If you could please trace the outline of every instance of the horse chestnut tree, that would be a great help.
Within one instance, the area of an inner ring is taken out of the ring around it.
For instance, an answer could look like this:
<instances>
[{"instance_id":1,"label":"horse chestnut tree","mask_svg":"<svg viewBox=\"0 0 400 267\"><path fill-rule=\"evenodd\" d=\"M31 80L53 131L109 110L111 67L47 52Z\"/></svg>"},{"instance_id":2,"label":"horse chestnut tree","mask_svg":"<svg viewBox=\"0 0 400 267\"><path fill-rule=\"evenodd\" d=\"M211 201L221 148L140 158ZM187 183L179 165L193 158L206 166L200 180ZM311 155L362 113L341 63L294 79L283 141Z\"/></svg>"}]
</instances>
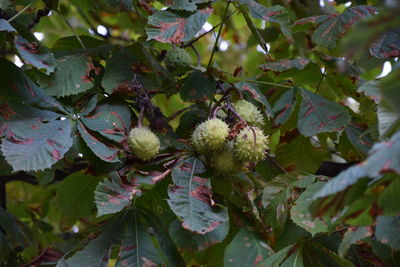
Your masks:
<instances>
[{"instance_id":1,"label":"horse chestnut tree","mask_svg":"<svg viewBox=\"0 0 400 267\"><path fill-rule=\"evenodd\" d=\"M400 5L394 1L359 0L355 1L269 0L58 0L16 1L2 0L0 7L0 266L227 266L397 266L400 261L400 207L400 93Z\"/></svg>"}]
</instances>

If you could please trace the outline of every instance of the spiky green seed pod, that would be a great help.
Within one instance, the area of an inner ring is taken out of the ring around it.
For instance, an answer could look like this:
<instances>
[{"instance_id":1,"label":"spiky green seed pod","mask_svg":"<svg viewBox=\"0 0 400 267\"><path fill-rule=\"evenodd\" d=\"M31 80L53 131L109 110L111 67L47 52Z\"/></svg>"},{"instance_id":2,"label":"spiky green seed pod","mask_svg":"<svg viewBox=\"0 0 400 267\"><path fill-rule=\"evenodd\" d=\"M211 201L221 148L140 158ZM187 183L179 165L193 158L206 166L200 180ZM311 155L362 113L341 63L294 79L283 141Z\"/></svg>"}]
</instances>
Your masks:
<instances>
[{"instance_id":1,"label":"spiky green seed pod","mask_svg":"<svg viewBox=\"0 0 400 267\"><path fill-rule=\"evenodd\" d=\"M264 126L264 121L263 116L259 109L254 105L246 100L242 99L235 102L233 105L236 111L249 125L254 126L261 128Z\"/></svg>"},{"instance_id":2,"label":"spiky green seed pod","mask_svg":"<svg viewBox=\"0 0 400 267\"><path fill-rule=\"evenodd\" d=\"M211 165L216 171L218 173L224 175L231 175L236 174L242 171L243 163L243 162L236 158L234 154L233 144L232 142L228 142L222 151L216 152L210 157L210 161Z\"/></svg>"},{"instance_id":3,"label":"spiky green seed pod","mask_svg":"<svg viewBox=\"0 0 400 267\"><path fill-rule=\"evenodd\" d=\"M148 128L144 126L140 127L136 127L131 130L128 141L130 147L136 156L141 160L146 161L151 159L159 153L160 146L160 142L158 137Z\"/></svg>"},{"instance_id":4,"label":"spiky green seed pod","mask_svg":"<svg viewBox=\"0 0 400 267\"><path fill-rule=\"evenodd\" d=\"M244 161L258 161L264 158L265 154L265 151L268 147L268 139L260 129L256 127L246 127L239 132L235 139L234 148L236 157Z\"/></svg>"},{"instance_id":5,"label":"spiky green seed pod","mask_svg":"<svg viewBox=\"0 0 400 267\"><path fill-rule=\"evenodd\" d=\"M214 118L203 122L196 127L192 135L191 140L194 148L198 153L205 154L209 152L218 150L223 148L227 138L229 134L229 127L225 122L218 118Z\"/></svg>"},{"instance_id":6,"label":"spiky green seed pod","mask_svg":"<svg viewBox=\"0 0 400 267\"><path fill-rule=\"evenodd\" d=\"M184 49L177 47L174 48L170 50L168 50L165 56L165 63L168 70L172 71L183 72L187 71L192 63L192 59L189 53L184 50Z\"/></svg>"}]
</instances>

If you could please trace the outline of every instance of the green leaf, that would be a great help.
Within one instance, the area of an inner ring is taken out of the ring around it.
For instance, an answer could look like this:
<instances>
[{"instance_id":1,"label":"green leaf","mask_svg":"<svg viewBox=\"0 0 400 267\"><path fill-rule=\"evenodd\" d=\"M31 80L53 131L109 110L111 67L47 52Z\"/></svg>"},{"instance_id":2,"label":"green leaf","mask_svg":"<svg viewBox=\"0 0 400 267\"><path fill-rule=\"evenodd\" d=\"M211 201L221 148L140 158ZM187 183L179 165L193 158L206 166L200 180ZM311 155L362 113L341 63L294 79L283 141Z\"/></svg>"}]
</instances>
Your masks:
<instances>
[{"instance_id":1,"label":"green leaf","mask_svg":"<svg viewBox=\"0 0 400 267\"><path fill-rule=\"evenodd\" d=\"M41 69L45 69L47 75L54 72L55 66L55 61L52 53L48 52L44 47L39 45L35 42L29 42L21 36L17 36L15 40L15 46L24 63L29 64L40 70Z\"/></svg>"},{"instance_id":2,"label":"green leaf","mask_svg":"<svg viewBox=\"0 0 400 267\"><path fill-rule=\"evenodd\" d=\"M248 228L244 227L237 233L233 239L225 249L224 258L224 267L249 266L254 266L258 263L269 257L272 253L272 249L253 231L249 230Z\"/></svg>"},{"instance_id":3,"label":"green leaf","mask_svg":"<svg viewBox=\"0 0 400 267\"><path fill-rule=\"evenodd\" d=\"M26 111L34 112L37 114L24 114L23 120L10 121L6 124L8 127L8 133L1 145L1 150L8 163L12 166L14 171L24 170L25 171L49 169L55 163L64 157L64 154L69 150L72 145L71 128L71 124L69 120L57 120L58 114L51 112L46 112L31 109ZM20 108L18 112L22 112Z\"/></svg>"},{"instance_id":4,"label":"green leaf","mask_svg":"<svg viewBox=\"0 0 400 267\"><path fill-rule=\"evenodd\" d=\"M381 138L386 135L387 132L389 132L399 118L399 116L384 99L378 105L377 111L378 121L378 127L380 138Z\"/></svg>"},{"instance_id":5,"label":"green leaf","mask_svg":"<svg viewBox=\"0 0 400 267\"><path fill-rule=\"evenodd\" d=\"M108 162L121 162L118 158L118 154L119 150L115 145L109 143L105 144L99 139L91 132L87 129L81 121L77 121L77 127L80 134L82 138L94 154L102 160Z\"/></svg>"},{"instance_id":6,"label":"green leaf","mask_svg":"<svg viewBox=\"0 0 400 267\"><path fill-rule=\"evenodd\" d=\"M260 66L262 70L267 71L274 71L281 72L292 69L303 70L310 62L310 60L306 58L300 57L299 58L293 59L284 59L274 62L272 62L266 63Z\"/></svg>"},{"instance_id":7,"label":"green leaf","mask_svg":"<svg viewBox=\"0 0 400 267\"><path fill-rule=\"evenodd\" d=\"M389 140L385 142L376 143L369 152L369 157L363 162L347 169L331 180L315 195L315 198L320 198L335 194L346 189L357 182L364 177L368 177L375 178L380 177L381 173L388 172L394 172L400 175L400 131Z\"/></svg>"},{"instance_id":8,"label":"green leaf","mask_svg":"<svg viewBox=\"0 0 400 267\"><path fill-rule=\"evenodd\" d=\"M400 113L400 105L397 104L400 103L400 96L399 92L400 86L398 82L400 78L400 68L396 68L398 69L393 70L388 76L383 79L380 88L383 98L387 101L394 111L396 111L399 115Z\"/></svg>"},{"instance_id":9,"label":"green leaf","mask_svg":"<svg viewBox=\"0 0 400 267\"><path fill-rule=\"evenodd\" d=\"M56 69L55 73L47 77L41 77L39 81L44 90L51 96L61 97L65 96L78 94L87 91L93 87L93 80L90 75L90 71L94 68L93 64L88 56L84 53L79 53L77 54L70 54L61 58L56 59Z\"/></svg>"},{"instance_id":10,"label":"green leaf","mask_svg":"<svg viewBox=\"0 0 400 267\"><path fill-rule=\"evenodd\" d=\"M303 18L298 20L293 24L291 29L295 32L302 31L303 31L311 27L315 24L320 24L330 18L332 18L336 16L336 14L331 14L333 15L324 15L314 16Z\"/></svg>"},{"instance_id":11,"label":"green leaf","mask_svg":"<svg viewBox=\"0 0 400 267\"><path fill-rule=\"evenodd\" d=\"M274 115L274 125L280 125L285 123L289 118L295 107L296 95L295 93L297 92L295 88L290 88L282 94L278 100L276 102L273 108L272 107L272 111Z\"/></svg>"},{"instance_id":12,"label":"green leaf","mask_svg":"<svg viewBox=\"0 0 400 267\"><path fill-rule=\"evenodd\" d=\"M208 99L212 100L213 97L216 90L216 83L213 77L209 76L207 73L203 73L200 71L196 70L189 74L180 90L180 93L183 100L188 101L195 101Z\"/></svg>"},{"instance_id":13,"label":"green leaf","mask_svg":"<svg viewBox=\"0 0 400 267\"><path fill-rule=\"evenodd\" d=\"M400 211L400 206L397 204L400 203L400 181L399 176L393 175L393 177L392 181L388 187L380 194L378 198L378 202L379 206L383 209L383 213L386 215L393 216L399 213Z\"/></svg>"},{"instance_id":14,"label":"green leaf","mask_svg":"<svg viewBox=\"0 0 400 267\"><path fill-rule=\"evenodd\" d=\"M83 172L77 172L72 174L67 177L60 183L58 191L58 199L61 211L65 215L77 219L83 217L88 216L94 213L95 208L94 201L94 193L96 186L102 178L96 177L86 174Z\"/></svg>"},{"instance_id":15,"label":"green leaf","mask_svg":"<svg viewBox=\"0 0 400 267\"><path fill-rule=\"evenodd\" d=\"M7 211L0 207L0 226L2 230L0 234L0 239L2 234L6 234L5 239L11 243L14 248L18 246L26 247L30 245L32 241L31 237L22 224L11 214L7 212ZM0 244L1 248L3 244Z\"/></svg>"},{"instance_id":16,"label":"green leaf","mask_svg":"<svg viewBox=\"0 0 400 267\"><path fill-rule=\"evenodd\" d=\"M124 221L124 232L122 236L122 242L119 256L117 261L115 264L116 267L132 266L136 267L149 266L157 266L160 264L164 263L164 259L161 256L161 251L155 244L152 237L143 224L140 220L138 212L134 211L129 211Z\"/></svg>"},{"instance_id":17,"label":"green leaf","mask_svg":"<svg viewBox=\"0 0 400 267\"><path fill-rule=\"evenodd\" d=\"M97 132L108 139L119 143L123 141L127 136L131 127L131 116L130 109L124 104L120 102L114 102L109 103L105 103L98 105L94 111L90 113L87 117L82 117L81 120L86 127L91 130Z\"/></svg>"},{"instance_id":18,"label":"green leaf","mask_svg":"<svg viewBox=\"0 0 400 267\"><path fill-rule=\"evenodd\" d=\"M269 266L273 267L284 266L280 264L283 263L285 259L287 259L293 249L293 246L289 246L285 248L281 250L280 250L266 259L258 263L257 267L262 267Z\"/></svg>"},{"instance_id":19,"label":"green leaf","mask_svg":"<svg viewBox=\"0 0 400 267\"><path fill-rule=\"evenodd\" d=\"M126 207L131 204L132 199L137 195L140 195L141 191L136 184L126 181L122 180L118 173L119 172L112 172L108 174L108 178L98 184L96 188L94 193L95 197L95 201L97 209L97 216L101 216L107 214L112 214L118 212L122 210Z\"/></svg>"},{"instance_id":20,"label":"green leaf","mask_svg":"<svg viewBox=\"0 0 400 267\"><path fill-rule=\"evenodd\" d=\"M214 230L203 235L195 233L189 231L184 229L181 225L178 220L174 220L169 226L169 234L177 246L186 251L202 251L214 245L223 241L227 235L229 231L229 223L227 222L221 224Z\"/></svg>"},{"instance_id":21,"label":"green leaf","mask_svg":"<svg viewBox=\"0 0 400 267\"><path fill-rule=\"evenodd\" d=\"M302 100L297 124L299 130L303 135L308 136L312 136L318 133L339 131L345 126L349 123L351 117L348 112L343 107L336 103L328 100L318 95L307 90L301 89Z\"/></svg>"},{"instance_id":22,"label":"green leaf","mask_svg":"<svg viewBox=\"0 0 400 267\"><path fill-rule=\"evenodd\" d=\"M392 57L396 57L400 56L400 27L398 27L389 30L382 34L382 36L371 45L369 50L370 50L371 55L381 59Z\"/></svg>"},{"instance_id":23,"label":"green leaf","mask_svg":"<svg viewBox=\"0 0 400 267\"><path fill-rule=\"evenodd\" d=\"M8 21L4 19L0 19L0 31L15 32L17 32L15 28L10 24L9 23Z\"/></svg>"},{"instance_id":24,"label":"green leaf","mask_svg":"<svg viewBox=\"0 0 400 267\"><path fill-rule=\"evenodd\" d=\"M364 83L357 89L357 92L361 92L363 93L369 98L373 100L377 103L381 100L381 95L379 89L381 82L378 80L372 80Z\"/></svg>"},{"instance_id":25,"label":"green leaf","mask_svg":"<svg viewBox=\"0 0 400 267\"><path fill-rule=\"evenodd\" d=\"M345 257L347 253L351 246L352 245L356 244L357 242L369 237L373 235L372 230L370 227L360 227L356 229L354 229L350 228L345 234L341 243L338 249L339 256L344 257Z\"/></svg>"},{"instance_id":26,"label":"green leaf","mask_svg":"<svg viewBox=\"0 0 400 267\"><path fill-rule=\"evenodd\" d=\"M209 2L209 0L171 0L173 1L168 1L167 3L170 8L175 10L179 10L194 11L198 9L197 4L200 4Z\"/></svg>"},{"instance_id":27,"label":"green leaf","mask_svg":"<svg viewBox=\"0 0 400 267\"><path fill-rule=\"evenodd\" d=\"M332 15L319 26L314 32L312 36L312 40L316 43L327 48L332 49L336 46L337 41L352 27L360 20L372 16L377 10L376 8L368 6L357 6L346 9L342 14Z\"/></svg>"},{"instance_id":28,"label":"green leaf","mask_svg":"<svg viewBox=\"0 0 400 267\"><path fill-rule=\"evenodd\" d=\"M296 201L294 206L290 209L291 218L296 224L305 229L313 235L319 233L328 232L328 227L327 223L320 218L313 218L310 212L310 206L312 202L314 194L324 186L325 182L318 182L308 186L305 190Z\"/></svg>"},{"instance_id":29,"label":"green leaf","mask_svg":"<svg viewBox=\"0 0 400 267\"><path fill-rule=\"evenodd\" d=\"M399 232L400 226L400 216L378 216L375 234L377 239L382 243L387 245L393 248L394 249L399 250L400 248L400 237L397 233Z\"/></svg>"},{"instance_id":30,"label":"green leaf","mask_svg":"<svg viewBox=\"0 0 400 267\"><path fill-rule=\"evenodd\" d=\"M154 39L161 42L170 43L180 43L188 41L194 37L195 35L201 28L206 21L210 14L212 10L208 8L206 9L199 10L193 13L185 12L177 12L170 10L165 10L156 12L148 18L148 27L146 28L146 32L148 36L148 39Z\"/></svg>"},{"instance_id":31,"label":"green leaf","mask_svg":"<svg viewBox=\"0 0 400 267\"><path fill-rule=\"evenodd\" d=\"M277 5L266 7L260 4L254 0L237 0L235 1L245 6L249 9L251 16L257 19L263 20L265 21L279 24L282 32L286 38L289 42L293 42L293 38L291 33L289 29L288 30L289 24L289 20L285 8L282 6Z\"/></svg>"},{"instance_id":32,"label":"green leaf","mask_svg":"<svg viewBox=\"0 0 400 267\"><path fill-rule=\"evenodd\" d=\"M276 161L284 167L290 169L312 173L318 169L320 165L323 160L324 152L317 148L313 146L308 138L302 136L298 136L293 140L289 143L286 144L284 143L277 146L276 155Z\"/></svg>"},{"instance_id":33,"label":"green leaf","mask_svg":"<svg viewBox=\"0 0 400 267\"><path fill-rule=\"evenodd\" d=\"M111 57L107 59L106 64L104 75L102 80L102 84L106 92L110 94L115 90L125 88L127 87L129 81L134 77L134 73L131 67L133 63L138 62L138 57L132 53L132 49L124 48L118 50L113 53Z\"/></svg>"},{"instance_id":34,"label":"green leaf","mask_svg":"<svg viewBox=\"0 0 400 267\"><path fill-rule=\"evenodd\" d=\"M368 134L366 129L360 125L356 123L350 122L346 127L345 131L349 140L353 146L363 153L363 154L367 155L369 150L371 149L373 142L372 137Z\"/></svg>"},{"instance_id":35,"label":"green leaf","mask_svg":"<svg viewBox=\"0 0 400 267\"><path fill-rule=\"evenodd\" d=\"M168 193L169 199L167 200L170 207L182 222L182 226L186 229L200 234L204 234L212 231L219 225L229 220L226 208L214 203L211 192L210 181L206 178L201 177L196 175L205 171L203 163L199 159L192 157L193 158L186 159L173 169L172 174L173 185L168 188Z\"/></svg>"}]
</instances>

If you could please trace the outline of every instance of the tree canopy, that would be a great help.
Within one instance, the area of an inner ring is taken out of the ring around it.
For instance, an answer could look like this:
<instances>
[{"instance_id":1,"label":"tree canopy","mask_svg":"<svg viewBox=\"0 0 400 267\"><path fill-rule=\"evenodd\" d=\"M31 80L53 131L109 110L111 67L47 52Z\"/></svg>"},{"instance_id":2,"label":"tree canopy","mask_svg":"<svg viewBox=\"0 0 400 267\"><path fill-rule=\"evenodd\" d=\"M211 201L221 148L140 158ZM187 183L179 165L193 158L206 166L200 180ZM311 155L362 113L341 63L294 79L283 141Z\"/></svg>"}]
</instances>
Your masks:
<instances>
[{"instance_id":1,"label":"tree canopy","mask_svg":"<svg viewBox=\"0 0 400 267\"><path fill-rule=\"evenodd\" d=\"M2 0L0 7L0 266L210 266L398 266L400 262L400 70L400 5L397 1L359 0L290 0Z\"/></svg>"}]
</instances>

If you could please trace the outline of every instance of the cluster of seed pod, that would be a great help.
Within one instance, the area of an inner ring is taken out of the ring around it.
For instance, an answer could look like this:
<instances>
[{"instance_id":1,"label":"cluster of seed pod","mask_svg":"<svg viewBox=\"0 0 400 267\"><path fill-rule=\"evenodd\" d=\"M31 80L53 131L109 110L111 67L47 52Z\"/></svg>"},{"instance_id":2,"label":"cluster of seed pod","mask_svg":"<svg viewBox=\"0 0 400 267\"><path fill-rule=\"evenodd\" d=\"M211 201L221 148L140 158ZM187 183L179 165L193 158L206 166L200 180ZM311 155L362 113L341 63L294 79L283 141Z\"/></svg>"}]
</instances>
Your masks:
<instances>
[{"instance_id":1,"label":"cluster of seed pod","mask_svg":"<svg viewBox=\"0 0 400 267\"><path fill-rule=\"evenodd\" d=\"M205 121L198 125L192 134L191 142L194 149L197 153L204 155L208 158L211 166L220 174L231 175L241 172L246 162L256 162L264 158L268 147L268 139L261 130L264 125L264 120L261 112L251 103L245 100L240 100L232 104L236 112L248 125L241 129L238 133L232 140L228 140L230 133L230 129L227 123L218 118L213 118Z\"/></svg>"}]
</instances>

